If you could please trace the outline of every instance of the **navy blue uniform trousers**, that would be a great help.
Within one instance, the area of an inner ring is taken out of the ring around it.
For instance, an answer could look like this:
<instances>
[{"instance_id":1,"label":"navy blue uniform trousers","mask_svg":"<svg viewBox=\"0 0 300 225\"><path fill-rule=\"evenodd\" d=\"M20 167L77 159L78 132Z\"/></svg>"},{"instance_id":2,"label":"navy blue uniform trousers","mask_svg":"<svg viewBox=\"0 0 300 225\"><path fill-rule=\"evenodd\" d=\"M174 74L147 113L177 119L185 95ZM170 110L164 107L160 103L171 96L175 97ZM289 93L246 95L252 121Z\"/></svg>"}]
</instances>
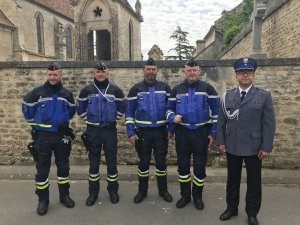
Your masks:
<instances>
[{"instance_id":1,"label":"navy blue uniform trousers","mask_svg":"<svg viewBox=\"0 0 300 225\"><path fill-rule=\"evenodd\" d=\"M103 147L103 151L104 150L107 168L107 174L108 184L107 189L109 193L118 191L119 185L117 179L117 173L118 175L117 166L117 128L115 127L109 128L105 127L101 128L101 127L92 126L88 125L87 128L87 140L89 148L89 156L90 166L89 171L90 175L93 174L99 174L99 170L101 155L101 151ZM89 180L89 195L98 195L100 189L100 185L99 180L93 181ZM110 177L114 177L114 181L109 180Z\"/></svg>"},{"instance_id":2,"label":"navy blue uniform trousers","mask_svg":"<svg viewBox=\"0 0 300 225\"><path fill-rule=\"evenodd\" d=\"M58 179L62 177L61 183L58 183L59 193L61 197L69 195L69 159L71 148L71 141L64 139L63 135L61 134L51 132L37 131L37 138L34 145L37 152L38 158L36 165L37 172L35 180L36 184L43 183L43 185L37 185L36 193L39 197L39 201L49 201L49 183L48 178L50 170L51 162L52 151L54 152L56 167L57 165L57 175Z\"/></svg>"}]
</instances>

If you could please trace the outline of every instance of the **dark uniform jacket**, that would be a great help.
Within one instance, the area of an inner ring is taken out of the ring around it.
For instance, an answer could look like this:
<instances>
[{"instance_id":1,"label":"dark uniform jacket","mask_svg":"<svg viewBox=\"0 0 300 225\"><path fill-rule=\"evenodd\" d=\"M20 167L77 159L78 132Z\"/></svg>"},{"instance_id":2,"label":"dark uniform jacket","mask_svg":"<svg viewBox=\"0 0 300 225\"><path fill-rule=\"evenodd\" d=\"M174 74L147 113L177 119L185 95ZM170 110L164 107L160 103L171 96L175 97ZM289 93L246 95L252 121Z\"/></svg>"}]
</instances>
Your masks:
<instances>
[{"instance_id":1,"label":"dark uniform jacket","mask_svg":"<svg viewBox=\"0 0 300 225\"><path fill-rule=\"evenodd\" d=\"M261 150L271 152L274 138L275 128L275 118L272 100L270 92L256 87L252 86L246 95L243 101L241 101L240 96L239 88L235 88L227 91L223 98L222 105L219 115L217 134L217 145L226 145L226 151L231 154L239 156L245 156L256 155ZM233 114L238 109L238 115L232 116L229 114Z\"/></svg>"},{"instance_id":2,"label":"dark uniform jacket","mask_svg":"<svg viewBox=\"0 0 300 225\"><path fill-rule=\"evenodd\" d=\"M186 79L185 81L181 83L174 87L171 93L168 103L168 110L166 116L169 123L172 124L175 116L177 114L182 116L182 121L181 125L189 129L196 129L202 126L208 125L212 125L210 133L214 138L216 135L216 122L217 122L220 103L220 99L217 93L213 87L209 84L205 82L199 80L192 84L189 84Z\"/></svg>"},{"instance_id":3,"label":"dark uniform jacket","mask_svg":"<svg viewBox=\"0 0 300 225\"><path fill-rule=\"evenodd\" d=\"M57 85L53 86L47 81L45 84L34 89L25 96L23 100L22 106L22 110L25 118L30 125L35 127L33 128L38 131L58 132L61 125L68 125L70 119L74 116L75 112L75 104L73 96L71 92L62 86L60 82Z\"/></svg>"},{"instance_id":4,"label":"dark uniform jacket","mask_svg":"<svg viewBox=\"0 0 300 225\"><path fill-rule=\"evenodd\" d=\"M144 81L143 81L136 84L131 88L127 97L128 103L126 114L126 123L128 138L136 134L134 130L135 126L140 127L155 127L166 126L167 122L165 116L167 108L168 97L170 94L171 89L169 85L161 81L157 81L153 84L148 84Z\"/></svg>"},{"instance_id":5,"label":"dark uniform jacket","mask_svg":"<svg viewBox=\"0 0 300 225\"><path fill-rule=\"evenodd\" d=\"M116 122L116 120L122 117L125 112L124 94L121 89L117 86L111 83L107 80L104 82L99 82L95 80L94 83L89 85L82 89L78 98L78 105L76 109L78 114L81 118L85 119L87 124L90 125L102 127L105 127Z\"/></svg>"}]
</instances>

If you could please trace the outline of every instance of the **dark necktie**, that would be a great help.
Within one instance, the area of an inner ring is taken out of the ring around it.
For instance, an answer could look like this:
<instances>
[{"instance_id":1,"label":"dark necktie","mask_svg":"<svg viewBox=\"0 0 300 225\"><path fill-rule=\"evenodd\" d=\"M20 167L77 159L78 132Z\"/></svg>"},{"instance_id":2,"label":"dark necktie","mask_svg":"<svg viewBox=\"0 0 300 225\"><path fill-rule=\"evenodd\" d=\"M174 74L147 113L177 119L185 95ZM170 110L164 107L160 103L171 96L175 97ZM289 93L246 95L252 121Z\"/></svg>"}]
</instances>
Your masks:
<instances>
[{"instance_id":1,"label":"dark necktie","mask_svg":"<svg viewBox=\"0 0 300 225\"><path fill-rule=\"evenodd\" d=\"M242 102L244 98L246 94L246 93L247 92L243 91L241 93L241 100Z\"/></svg>"}]
</instances>

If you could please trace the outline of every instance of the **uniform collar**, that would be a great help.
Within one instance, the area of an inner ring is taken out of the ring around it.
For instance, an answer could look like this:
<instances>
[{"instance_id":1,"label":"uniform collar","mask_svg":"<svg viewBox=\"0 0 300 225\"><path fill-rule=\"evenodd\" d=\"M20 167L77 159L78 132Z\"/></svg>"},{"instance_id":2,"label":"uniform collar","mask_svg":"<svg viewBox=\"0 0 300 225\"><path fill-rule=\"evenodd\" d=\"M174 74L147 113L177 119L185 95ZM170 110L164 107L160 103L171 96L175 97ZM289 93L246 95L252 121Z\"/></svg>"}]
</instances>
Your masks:
<instances>
[{"instance_id":1,"label":"uniform collar","mask_svg":"<svg viewBox=\"0 0 300 225\"><path fill-rule=\"evenodd\" d=\"M145 81L143 81L146 86L150 87L155 86L157 81L156 80L152 83L149 83L144 80Z\"/></svg>"},{"instance_id":2,"label":"uniform collar","mask_svg":"<svg viewBox=\"0 0 300 225\"><path fill-rule=\"evenodd\" d=\"M46 81L44 84L45 87L51 90L51 92L57 92L63 87L61 81L60 81L55 85L51 85L49 81Z\"/></svg>"},{"instance_id":3,"label":"uniform collar","mask_svg":"<svg viewBox=\"0 0 300 225\"><path fill-rule=\"evenodd\" d=\"M239 89L240 95L242 91L245 91L246 93L247 94L253 85L252 83L248 88L244 90L239 86Z\"/></svg>"},{"instance_id":4,"label":"uniform collar","mask_svg":"<svg viewBox=\"0 0 300 225\"><path fill-rule=\"evenodd\" d=\"M196 82L190 83L186 80L188 79L185 79L184 84L185 86L190 87L195 87L200 81L201 80L194 81Z\"/></svg>"}]
</instances>

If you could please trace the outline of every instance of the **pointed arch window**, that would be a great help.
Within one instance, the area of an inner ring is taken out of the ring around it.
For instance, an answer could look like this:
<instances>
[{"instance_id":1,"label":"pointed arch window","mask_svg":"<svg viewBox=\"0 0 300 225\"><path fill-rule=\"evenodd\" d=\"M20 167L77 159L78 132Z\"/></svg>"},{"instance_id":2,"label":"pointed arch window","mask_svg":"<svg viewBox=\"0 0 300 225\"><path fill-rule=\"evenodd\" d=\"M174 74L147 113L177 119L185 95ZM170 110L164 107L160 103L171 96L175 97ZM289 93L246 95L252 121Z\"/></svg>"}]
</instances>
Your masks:
<instances>
[{"instance_id":1,"label":"pointed arch window","mask_svg":"<svg viewBox=\"0 0 300 225\"><path fill-rule=\"evenodd\" d=\"M73 49L74 41L73 36L74 32L72 27L71 26L67 26L66 31L66 55L67 59L72 59L74 58Z\"/></svg>"},{"instance_id":2,"label":"pointed arch window","mask_svg":"<svg viewBox=\"0 0 300 225\"><path fill-rule=\"evenodd\" d=\"M38 53L43 54L44 52L44 40L43 35L44 37L43 32L44 34L43 29L43 18L41 14L39 12L36 16L36 24L37 36L38 52Z\"/></svg>"},{"instance_id":3,"label":"pointed arch window","mask_svg":"<svg viewBox=\"0 0 300 225\"><path fill-rule=\"evenodd\" d=\"M36 16L35 21L36 19L36 25L37 37L37 41L38 53L43 54L44 54L44 33L43 24L44 20L41 14L39 13L37 13Z\"/></svg>"},{"instance_id":4,"label":"pointed arch window","mask_svg":"<svg viewBox=\"0 0 300 225\"><path fill-rule=\"evenodd\" d=\"M129 44L128 48L129 50L129 60L132 61L133 59L133 25L131 20L129 23L129 33L128 31L129 36L128 38Z\"/></svg>"}]
</instances>

